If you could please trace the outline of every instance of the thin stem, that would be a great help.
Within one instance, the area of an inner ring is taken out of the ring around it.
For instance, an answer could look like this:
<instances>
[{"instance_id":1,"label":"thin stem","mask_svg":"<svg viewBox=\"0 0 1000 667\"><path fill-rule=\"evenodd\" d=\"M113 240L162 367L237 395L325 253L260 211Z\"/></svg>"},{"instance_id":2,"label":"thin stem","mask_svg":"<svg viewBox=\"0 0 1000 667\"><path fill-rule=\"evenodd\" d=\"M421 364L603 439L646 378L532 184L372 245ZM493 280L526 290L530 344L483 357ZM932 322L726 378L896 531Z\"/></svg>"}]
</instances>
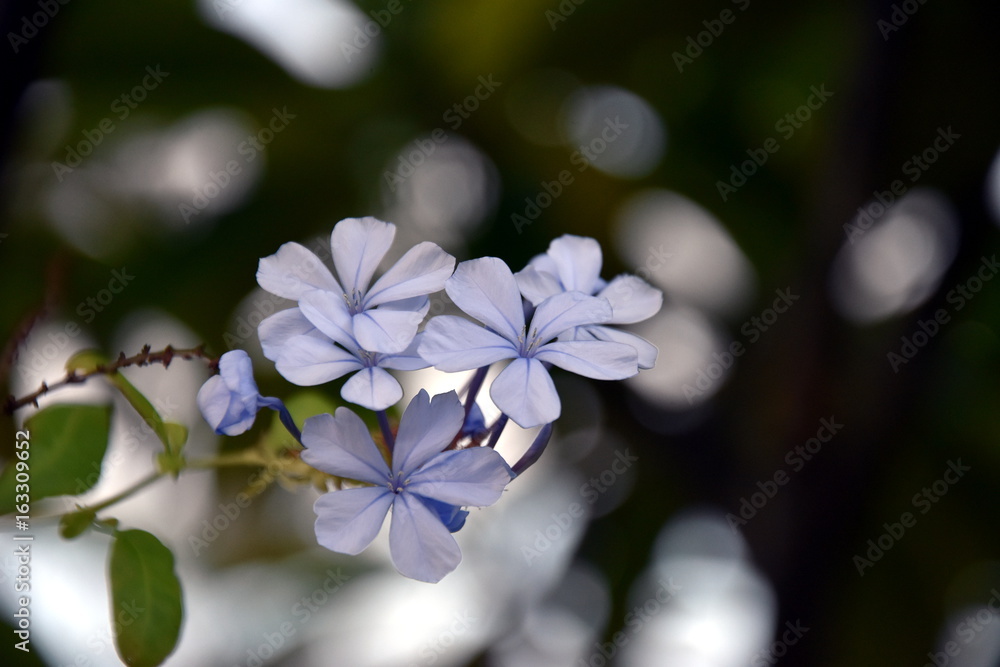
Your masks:
<instances>
[{"instance_id":1,"label":"thin stem","mask_svg":"<svg viewBox=\"0 0 1000 667\"><path fill-rule=\"evenodd\" d=\"M532 444L526 451L522 457L512 466L512 470L516 475L520 475L529 467L535 463L544 451L550 440L553 428L552 423L548 423L541 428Z\"/></svg>"},{"instance_id":2,"label":"thin stem","mask_svg":"<svg viewBox=\"0 0 1000 667\"><path fill-rule=\"evenodd\" d=\"M383 437L384 442L391 456L394 448L395 439L390 426L387 415L386 410L380 410L376 412L378 421Z\"/></svg>"},{"instance_id":3,"label":"thin stem","mask_svg":"<svg viewBox=\"0 0 1000 667\"><path fill-rule=\"evenodd\" d=\"M466 418L468 417L488 373L490 366L488 365L477 369L469 384L467 391L464 408Z\"/></svg>"},{"instance_id":4,"label":"thin stem","mask_svg":"<svg viewBox=\"0 0 1000 667\"><path fill-rule=\"evenodd\" d=\"M498 441L509 419L506 414L501 414L500 416L494 424L492 428L492 433L489 441L486 445L490 448L494 448Z\"/></svg>"},{"instance_id":5,"label":"thin stem","mask_svg":"<svg viewBox=\"0 0 1000 667\"><path fill-rule=\"evenodd\" d=\"M127 498L148 486L162 477L165 473L158 471L152 473L138 482L115 495L95 505L81 508L81 511L89 511L96 514L98 512Z\"/></svg>"},{"instance_id":6,"label":"thin stem","mask_svg":"<svg viewBox=\"0 0 1000 667\"><path fill-rule=\"evenodd\" d=\"M3 414L11 415L15 410L30 404L38 408L38 399L52 391L69 385L82 383L94 375L113 375L123 368L133 366L143 366L160 363L166 368L176 356L188 360L198 358L208 362L211 369L217 365L218 360L206 354L202 345L188 349L176 349L169 345L161 351L151 352L150 345L145 345L140 353L131 357L126 357L122 352L114 362L99 365L92 370L83 372L69 371L64 378L50 385L44 382L35 392L20 398L11 395L4 401Z\"/></svg>"}]
</instances>

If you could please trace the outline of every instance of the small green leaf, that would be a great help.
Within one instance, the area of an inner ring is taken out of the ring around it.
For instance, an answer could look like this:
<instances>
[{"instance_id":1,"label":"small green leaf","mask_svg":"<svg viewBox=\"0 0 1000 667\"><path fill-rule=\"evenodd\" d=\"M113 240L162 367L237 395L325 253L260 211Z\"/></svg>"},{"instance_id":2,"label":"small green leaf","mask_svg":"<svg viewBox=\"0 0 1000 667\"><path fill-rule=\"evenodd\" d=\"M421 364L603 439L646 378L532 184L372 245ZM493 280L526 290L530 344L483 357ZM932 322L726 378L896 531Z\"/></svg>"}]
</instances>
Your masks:
<instances>
[{"instance_id":1,"label":"small green leaf","mask_svg":"<svg viewBox=\"0 0 1000 667\"><path fill-rule=\"evenodd\" d=\"M172 422L164 422L164 428L167 440L166 441L167 451L173 454L179 454L188 439L188 431L187 427L181 424Z\"/></svg>"},{"instance_id":2,"label":"small green leaf","mask_svg":"<svg viewBox=\"0 0 1000 667\"><path fill-rule=\"evenodd\" d=\"M111 410L110 406L102 406L71 404L56 404L45 408L26 420L23 430L28 432L28 448L17 450L17 457L10 461L0 477L0 513L13 512L16 505L21 505L25 499L19 491L15 494L18 473L30 477L30 502L59 495L79 495L91 489L99 479L101 464L107 448Z\"/></svg>"},{"instance_id":3,"label":"small green leaf","mask_svg":"<svg viewBox=\"0 0 1000 667\"><path fill-rule=\"evenodd\" d=\"M116 649L123 662L131 667L154 667L161 664L175 649L179 637L183 615L183 603L181 587L175 572L173 554L153 535L140 529L115 532L109 559L109 575L111 598L111 622L115 632Z\"/></svg>"},{"instance_id":4,"label":"small green leaf","mask_svg":"<svg viewBox=\"0 0 1000 667\"><path fill-rule=\"evenodd\" d=\"M72 539L80 535L88 529L91 525L96 516L94 512L89 510L83 510L65 514L60 518L59 527L59 531L61 536L66 539Z\"/></svg>"},{"instance_id":5,"label":"small green leaf","mask_svg":"<svg viewBox=\"0 0 1000 667\"><path fill-rule=\"evenodd\" d=\"M68 372L78 372L90 373L95 371L98 366L109 363L109 361L103 353L97 350L90 349L86 349L78 352L71 356L66 362L65 367Z\"/></svg>"}]
</instances>

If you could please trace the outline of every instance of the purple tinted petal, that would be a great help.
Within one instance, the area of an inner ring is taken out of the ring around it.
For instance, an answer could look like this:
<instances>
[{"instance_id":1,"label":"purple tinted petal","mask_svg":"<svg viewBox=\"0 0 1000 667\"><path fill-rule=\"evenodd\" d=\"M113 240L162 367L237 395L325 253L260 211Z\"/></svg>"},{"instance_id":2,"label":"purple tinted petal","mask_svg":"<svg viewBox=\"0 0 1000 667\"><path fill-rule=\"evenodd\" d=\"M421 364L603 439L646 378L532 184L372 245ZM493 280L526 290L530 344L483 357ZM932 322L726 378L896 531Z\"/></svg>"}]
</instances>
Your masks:
<instances>
[{"instance_id":1,"label":"purple tinted petal","mask_svg":"<svg viewBox=\"0 0 1000 667\"><path fill-rule=\"evenodd\" d=\"M334 264L346 293L353 298L355 292L362 294L366 292L376 269L391 245L395 235L395 226L372 217L348 218L337 223L331 235L331 246Z\"/></svg>"},{"instance_id":2,"label":"purple tinted petal","mask_svg":"<svg viewBox=\"0 0 1000 667\"><path fill-rule=\"evenodd\" d=\"M316 255L300 244L292 242L283 244L276 254L260 259L256 278L261 287L271 293L285 298L297 300L306 292L315 289L320 289L341 293L341 288L329 270Z\"/></svg>"},{"instance_id":3,"label":"purple tinted petal","mask_svg":"<svg viewBox=\"0 0 1000 667\"><path fill-rule=\"evenodd\" d=\"M606 299L586 295L580 292L565 292L553 296L540 303L531 319L530 332L533 338L539 342L548 341L577 326L603 323L612 316L612 309Z\"/></svg>"},{"instance_id":4,"label":"purple tinted petal","mask_svg":"<svg viewBox=\"0 0 1000 667\"><path fill-rule=\"evenodd\" d=\"M542 271L530 265L523 270L517 273L515 277L522 295L533 305L537 305L549 297L564 291L558 277L554 274Z\"/></svg>"},{"instance_id":5,"label":"purple tinted petal","mask_svg":"<svg viewBox=\"0 0 1000 667\"><path fill-rule=\"evenodd\" d=\"M365 367L354 374L342 387L341 396L348 401L372 410L384 410L398 402L402 397L402 389L398 381L382 368L374 367Z\"/></svg>"},{"instance_id":6,"label":"purple tinted petal","mask_svg":"<svg viewBox=\"0 0 1000 667\"><path fill-rule=\"evenodd\" d=\"M389 540L393 563L402 575L425 582L436 583L457 567L461 560L461 552L456 542L438 514L430 509L417 497L405 492L395 495Z\"/></svg>"},{"instance_id":7,"label":"purple tinted petal","mask_svg":"<svg viewBox=\"0 0 1000 667\"><path fill-rule=\"evenodd\" d=\"M248 430L253 425L257 409L248 410L242 400L234 400L234 396L225 383L222 377L216 375L209 378L199 390L196 401L203 416L216 433L222 435L238 435Z\"/></svg>"},{"instance_id":8,"label":"purple tinted petal","mask_svg":"<svg viewBox=\"0 0 1000 667\"><path fill-rule=\"evenodd\" d=\"M321 332L334 341L353 352L357 347L352 328L352 319L346 303L342 294L317 290L302 295L299 301L299 308L305 318Z\"/></svg>"},{"instance_id":9,"label":"purple tinted petal","mask_svg":"<svg viewBox=\"0 0 1000 667\"><path fill-rule=\"evenodd\" d=\"M597 295L608 299L614 312L607 324L630 324L645 320L656 314L661 309L663 298L663 293L636 276L628 274L617 276Z\"/></svg>"},{"instance_id":10,"label":"purple tinted petal","mask_svg":"<svg viewBox=\"0 0 1000 667\"><path fill-rule=\"evenodd\" d=\"M450 372L475 369L501 360L517 356L517 350L511 342L496 334L461 317L443 315L432 318L427 324L419 348L420 355L426 360L440 370Z\"/></svg>"},{"instance_id":11,"label":"purple tinted petal","mask_svg":"<svg viewBox=\"0 0 1000 667\"><path fill-rule=\"evenodd\" d=\"M265 357L275 362L287 341L296 336L305 335L324 340L324 335L304 316L299 308L295 307L277 312L263 320L258 327L258 334Z\"/></svg>"},{"instance_id":12,"label":"purple tinted petal","mask_svg":"<svg viewBox=\"0 0 1000 667\"><path fill-rule=\"evenodd\" d=\"M656 346L636 334L611 327L610 326L597 326L581 327L576 330L576 339L581 340L586 340L585 336L592 339L619 343L628 345L634 348L638 354L638 369L649 369L654 367L658 354Z\"/></svg>"},{"instance_id":13,"label":"purple tinted petal","mask_svg":"<svg viewBox=\"0 0 1000 667\"><path fill-rule=\"evenodd\" d=\"M389 468L374 442L368 429L362 420L349 408L341 407L336 410L336 417L326 414L317 415L306 420L302 430L302 441L305 448L300 456L308 465L329 474L383 486L389 482Z\"/></svg>"},{"instance_id":14,"label":"purple tinted petal","mask_svg":"<svg viewBox=\"0 0 1000 667\"><path fill-rule=\"evenodd\" d=\"M423 339L424 334L421 331L413 340L407 348L407 349L397 354L381 354L377 355L377 365L382 368L400 370L417 370L429 367L430 363L422 358L418 352L419 345Z\"/></svg>"},{"instance_id":15,"label":"purple tinted petal","mask_svg":"<svg viewBox=\"0 0 1000 667\"><path fill-rule=\"evenodd\" d=\"M373 308L353 316L353 329L358 343L362 349L372 352L399 353L406 349L412 341L424 316L419 312L402 311L378 308Z\"/></svg>"},{"instance_id":16,"label":"purple tinted petal","mask_svg":"<svg viewBox=\"0 0 1000 667\"><path fill-rule=\"evenodd\" d=\"M558 418L561 410L560 400L550 376L543 364L536 359L519 358L510 363L491 384L490 395L497 407L522 428L529 428L551 422Z\"/></svg>"},{"instance_id":17,"label":"purple tinted petal","mask_svg":"<svg viewBox=\"0 0 1000 667\"><path fill-rule=\"evenodd\" d=\"M571 235L564 235L551 242L547 253L552 259L557 267L559 279L566 291L580 291L592 296L596 290L603 261L600 245L595 239Z\"/></svg>"},{"instance_id":18,"label":"purple tinted petal","mask_svg":"<svg viewBox=\"0 0 1000 667\"><path fill-rule=\"evenodd\" d=\"M512 477L510 469L500 454L493 449L485 447L474 447L457 451L449 451L436 455L422 468L410 476L411 481L406 487L406 491L454 505L481 507L491 505L497 501Z\"/></svg>"},{"instance_id":19,"label":"purple tinted petal","mask_svg":"<svg viewBox=\"0 0 1000 667\"><path fill-rule=\"evenodd\" d=\"M308 336L298 336L288 340L282 350L276 362L276 368L281 375L291 382L303 386L312 386L328 382L354 370L361 368L362 364L354 355L326 340L321 340Z\"/></svg>"},{"instance_id":20,"label":"purple tinted petal","mask_svg":"<svg viewBox=\"0 0 1000 667\"><path fill-rule=\"evenodd\" d=\"M464 409L454 391L438 395L431 399L426 391L422 389L412 400L401 417L394 450L392 469L393 473L404 471L408 473L414 470L447 447L458 433L464 420Z\"/></svg>"},{"instance_id":21,"label":"purple tinted petal","mask_svg":"<svg viewBox=\"0 0 1000 667\"><path fill-rule=\"evenodd\" d=\"M364 550L374 539L378 533L395 496L385 487L365 487L334 491L321 496L313 506L317 515L315 530L318 543L326 548L336 552L354 555Z\"/></svg>"},{"instance_id":22,"label":"purple tinted petal","mask_svg":"<svg viewBox=\"0 0 1000 667\"><path fill-rule=\"evenodd\" d=\"M366 308L381 304L433 293L443 289L445 282L451 275L455 266L455 258L432 242L422 242L409 250L371 287L365 299Z\"/></svg>"},{"instance_id":23,"label":"purple tinted petal","mask_svg":"<svg viewBox=\"0 0 1000 667\"><path fill-rule=\"evenodd\" d=\"M604 380L618 380L633 376L638 373L637 352L634 347L620 343L597 340L587 341L556 341L543 346L535 353L535 359L553 364L567 370L589 378Z\"/></svg>"},{"instance_id":24,"label":"purple tinted petal","mask_svg":"<svg viewBox=\"0 0 1000 667\"><path fill-rule=\"evenodd\" d=\"M493 257L485 257L460 263L454 274L446 283L445 289L448 295L459 308L511 341L516 341L524 330L524 319L521 296L515 279L508 266L500 259Z\"/></svg>"}]
</instances>

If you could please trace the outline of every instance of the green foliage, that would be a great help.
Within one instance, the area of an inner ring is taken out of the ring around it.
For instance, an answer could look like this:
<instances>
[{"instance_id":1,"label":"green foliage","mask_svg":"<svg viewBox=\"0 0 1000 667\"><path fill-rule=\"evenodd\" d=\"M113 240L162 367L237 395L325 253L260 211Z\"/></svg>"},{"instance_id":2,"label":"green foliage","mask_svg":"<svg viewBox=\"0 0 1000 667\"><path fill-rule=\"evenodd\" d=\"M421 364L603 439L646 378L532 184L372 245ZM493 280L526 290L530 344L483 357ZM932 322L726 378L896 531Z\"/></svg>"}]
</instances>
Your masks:
<instances>
[{"instance_id":1,"label":"green foliage","mask_svg":"<svg viewBox=\"0 0 1000 667\"><path fill-rule=\"evenodd\" d=\"M111 598L111 622L115 632L116 649L123 662L131 667L153 667L161 664L174 649L179 638L183 614L183 601L180 583L174 570L174 555L153 535L145 531L133 529L115 532L109 559L109 574Z\"/></svg>"},{"instance_id":2,"label":"green foliage","mask_svg":"<svg viewBox=\"0 0 1000 667\"><path fill-rule=\"evenodd\" d=\"M29 452L26 461L30 478L31 501L62 495L80 495L94 486L107 447L111 412L111 407L73 404L57 404L45 408L26 420L24 427L30 434L30 449L18 451ZM14 510L18 458L6 467L0 478L0 512L8 513Z\"/></svg>"}]
</instances>

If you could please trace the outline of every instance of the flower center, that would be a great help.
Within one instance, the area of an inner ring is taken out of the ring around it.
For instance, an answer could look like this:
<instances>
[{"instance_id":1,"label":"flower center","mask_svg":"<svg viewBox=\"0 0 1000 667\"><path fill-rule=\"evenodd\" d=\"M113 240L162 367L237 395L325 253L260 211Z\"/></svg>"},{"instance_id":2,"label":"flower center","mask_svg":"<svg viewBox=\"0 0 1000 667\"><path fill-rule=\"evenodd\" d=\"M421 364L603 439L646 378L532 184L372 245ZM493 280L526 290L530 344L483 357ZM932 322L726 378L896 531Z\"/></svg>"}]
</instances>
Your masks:
<instances>
[{"instance_id":1,"label":"flower center","mask_svg":"<svg viewBox=\"0 0 1000 667\"><path fill-rule=\"evenodd\" d=\"M344 299L350 314L354 315L364 311L362 302L363 298L363 294L355 288L350 295L345 293L342 295Z\"/></svg>"},{"instance_id":2,"label":"flower center","mask_svg":"<svg viewBox=\"0 0 1000 667\"><path fill-rule=\"evenodd\" d=\"M404 472L400 472L389 476L387 485L390 491L396 494L402 492L410 480L408 479L404 479Z\"/></svg>"},{"instance_id":3,"label":"flower center","mask_svg":"<svg viewBox=\"0 0 1000 667\"><path fill-rule=\"evenodd\" d=\"M528 324L524 326L520 335L518 336L519 350L521 356L526 358L532 356L540 341L538 339L538 332L537 328L533 330L530 336L527 335Z\"/></svg>"}]
</instances>

